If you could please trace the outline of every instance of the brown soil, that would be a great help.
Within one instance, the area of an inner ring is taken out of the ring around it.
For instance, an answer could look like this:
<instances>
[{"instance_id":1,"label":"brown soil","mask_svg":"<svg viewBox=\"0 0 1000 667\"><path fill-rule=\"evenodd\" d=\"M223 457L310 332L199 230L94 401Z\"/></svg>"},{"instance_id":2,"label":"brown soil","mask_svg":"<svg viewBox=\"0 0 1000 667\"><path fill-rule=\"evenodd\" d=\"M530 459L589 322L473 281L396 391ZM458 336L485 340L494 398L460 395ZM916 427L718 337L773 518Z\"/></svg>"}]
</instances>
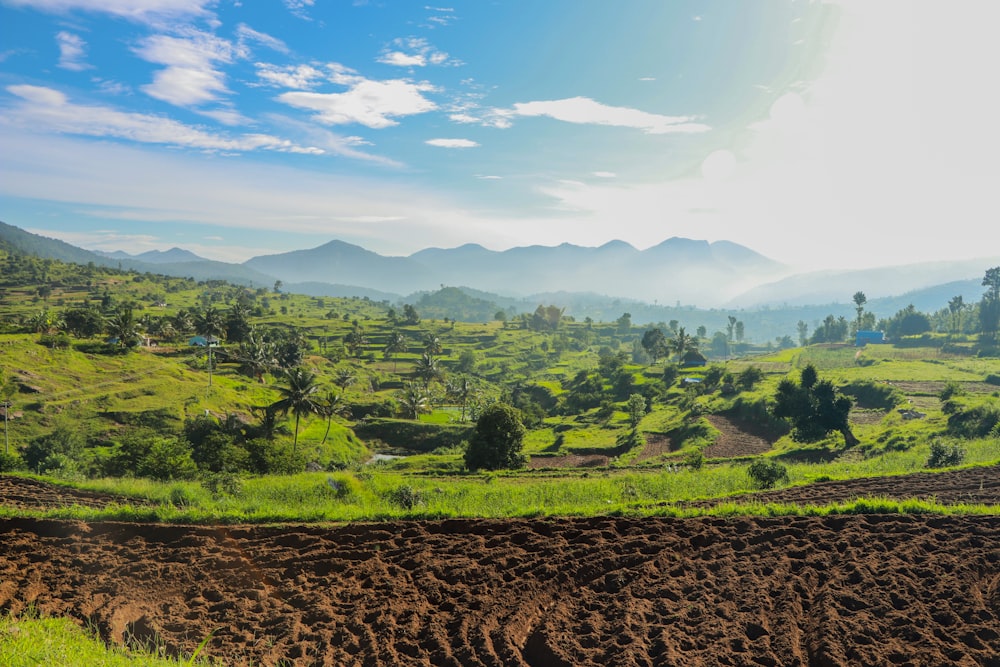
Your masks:
<instances>
[{"instance_id":1,"label":"brown soil","mask_svg":"<svg viewBox=\"0 0 1000 667\"><path fill-rule=\"evenodd\" d=\"M605 467L609 464L610 458L604 455L573 455L551 456L531 456L528 463L528 469L577 468L582 468Z\"/></svg>"},{"instance_id":2,"label":"brown soil","mask_svg":"<svg viewBox=\"0 0 1000 667\"><path fill-rule=\"evenodd\" d=\"M76 505L95 508L103 508L113 503L137 505L143 503L133 498L91 492L60 486L37 480L0 475L0 504L21 509L43 509Z\"/></svg>"},{"instance_id":3,"label":"brown soil","mask_svg":"<svg viewBox=\"0 0 1000 667\"><path fill-rule=\"evenodd\" d=\"M187 655L214 630L207 652L231 664L280 665L819 665L1000 665L1000 517L872 516L785 518L459 520L352 524L343 526L201 527L15 519L0 520L0 611L19 612L31 605L44 614L66 615L94 626L111 642L157 642ZM938 498L968 489L964 472L894 478L897 493L922 493L936 483ZM985 468L983 480L999 471Z\"/></svg>"},{"instance_id":4,"label":"brown soil","mask_svg":"<svg viewBox=\"0 0 1000 667\"><path fill-rule=\"evenodd\" d=\"M707 415L706 419L721 433L715 443L704 449L704 457L709 458L726 458L757 455L769 451L776 440L777 436L748 421L737 420L721 415Z\"/></svg>"}]
</instances>

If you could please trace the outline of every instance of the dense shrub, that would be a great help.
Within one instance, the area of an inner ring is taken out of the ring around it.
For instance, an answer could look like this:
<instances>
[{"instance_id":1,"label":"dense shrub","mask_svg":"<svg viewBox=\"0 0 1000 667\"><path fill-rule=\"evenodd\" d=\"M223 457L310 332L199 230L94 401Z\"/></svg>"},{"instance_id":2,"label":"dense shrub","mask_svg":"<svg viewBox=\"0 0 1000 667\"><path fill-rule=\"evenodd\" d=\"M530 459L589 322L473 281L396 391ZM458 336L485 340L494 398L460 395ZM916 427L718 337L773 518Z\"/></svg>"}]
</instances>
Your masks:
<instances>
[{"instance_id":1,"label":"dense shrub","mask_svg":"<svg viewBox=\"0 0 1000 667\"><path fill-rule=\"evenodd\" d=\"M955 466L961 464L965 457L965 450L956 444L947 445L939 441L934 441L931 445L930 454L926 463L926 467L931 468L938 468Z\"/></svg>"},{"instance_id":2,"label":"dense shrub","mask_svg":"<svg viewBox=\"0 0 1000 667\"><path fill-rule=\"evenodd\" d=\"M12 472L21 469L24 465L24 464L21 458L15 454L11 453L7 453L0 451L0 473L5 472Z\"/></svg>"},{"instance_id":3,"label":"dense shrub","mask_svg":"<svg viewBox=\"0 0 1000 667\"><path fill-rule=\"evenodd\" d=\"M527 460L521 452L526 429L521 421L520 412L514 407L501 403L495 403L484 410L477 423L465 455L466 466L471 470L491 470L521 468Z\"/></svg>"},{"instance_id":4,"label":"dense shrub","mask_svg":"<svg viewBox=\"0 0 1000 667\"><path fill-rule=\"evenodd\" d=\"M901 392L891 385L864 380L856 380L839 389L842 393L853 398L858 407L868 409L879 409L890 410L905 400Z\"/></svg>"},{"instance_id":5,"label":"dense shrub","mask_svg":"<svg viewBox=\"0 0 1000 667\"><path fill-rule=\"evenodd\" d=\"M761 489L768 489L773 488L778 482L787 483L788 479L787 468L782 464L776 461L764 459L760 459L753 462L749 467L747 473L755 487Z\"/></svg>"},{"instance_id":6,"label":"dense shrub","mask_svg":"<svg viewBox=\"0 0 1000 667\"><path fill-rule=\"evenodd\" d=\"M947 431L952 436L964 438L978 438L988 436L1000 422L1000 409L994 406L980 405L963 410L959 409L948 416Z\"/></svg>"}]
</instances>

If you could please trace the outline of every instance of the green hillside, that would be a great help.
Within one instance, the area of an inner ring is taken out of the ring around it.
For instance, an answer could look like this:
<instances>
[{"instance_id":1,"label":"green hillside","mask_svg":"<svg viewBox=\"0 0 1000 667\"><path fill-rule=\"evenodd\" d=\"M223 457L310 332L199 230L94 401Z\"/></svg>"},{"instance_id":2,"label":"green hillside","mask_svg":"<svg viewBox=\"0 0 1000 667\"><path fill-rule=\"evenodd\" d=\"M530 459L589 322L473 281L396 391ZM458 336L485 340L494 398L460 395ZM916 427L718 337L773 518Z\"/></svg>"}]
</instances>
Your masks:
<instances>
[{"instance_id":1,"label":"green hillside","mask_svg":"<svg viewBox=\"0 0 1000 667\"><path fill-rule=\"evenodd\" d=\"M533 511L595 511L594 474L633 490L613 498L614 505L744 492L763 482L747 474L749 461L765 460L783 468L791 484L817 479L904 472L935 463L988 463L1000 459L1000 362L989 336L928 332L861 349L839 342L780 348L736 343L739 329L700 336L694 323L636 327L625 314L611 322L575 321L556 303L510 319L505 311L477 324L430 316L445 305L483 311L487 303L448 287L413 304L319 297L40 259L9 250L0 252L0 368L6 421L3 467L75 481L136 477L217 490L257 475L351 471L343 483L370 499L340 515L346 518L429 509L427 494L441 488L447 503L433 512L487 514ZM527 495L462 506L471 496L465 453L483 410L497 402L514 405L526 429L522 445L527 467L503 477ZM806 383L804 369L815 369L833 405L845 405L843 424L823 412L821 396L800 400L781 418L780 395ZM794 411L811 410L814 422L837 424L819 430L795 421ZM392 495L401 487L417 494L406 503ZM199 492L177 491L190 501Z\"/></svg>"}]
</instances>

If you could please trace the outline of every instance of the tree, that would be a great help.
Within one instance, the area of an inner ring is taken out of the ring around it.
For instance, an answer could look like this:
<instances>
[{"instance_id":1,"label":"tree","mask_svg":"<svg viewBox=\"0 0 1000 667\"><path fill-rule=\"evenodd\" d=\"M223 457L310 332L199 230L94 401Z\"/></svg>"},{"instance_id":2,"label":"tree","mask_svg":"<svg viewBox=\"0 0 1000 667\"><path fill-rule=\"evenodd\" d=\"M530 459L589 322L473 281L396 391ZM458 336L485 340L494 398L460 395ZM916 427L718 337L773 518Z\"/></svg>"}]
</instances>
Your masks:
<instances>
[{"instance_id":1,"label":"tree","mask_svg":"<svg viewBox=\"0 0 1000 667\"><path fill-rule=\"evenodd\" d=\"M193 322L195 331L206 339L207 358L209 377L209 385L212 385L212 374L214 366L213 349L220 337L225 332L225 320L221 312L213 306L209 306L193 316Z\"/></svg>"},{"instance_id":2,"label":"tree","mask_svg":"<svg viewBox=\"0 0 1000 667\"><path fill-rule=\"evenodd\" d=\"M325 444L328 438L334 416L346 417L349 413L349 407L344 400L344 392L335 392L331 390L327 390L324 395L321 414L327 418L327 424L323 439L321 444Z\"/></svg>"},{"instance_id":3,"label":"tree","mask_svg":"<svg viewBox=\"0 0 1000 667\"><path fill-rule=\"evenodd\" d=\"M461 408L461 421L465 422L466 410L469 399L474 390L474 385L468 376L462 376L457 381L448 383L447 388L447 393L458 401Z\"/></svg>"},{"instance_id":4,"label":"tree","mask_svg":"<svg viewBox=\"0 0 1000 667\"><path fill-rule=\"evenodd\" d=\"M734 339L735 326L737 322L737 318L732 315L728 315L727 334L727 339L729 343L733 343Z\"/></svg>"},{"instance_id":5,"label":"tree","mask_svg":"<svg viewBox=\"0 0 1000 667\"><path fill-rule=\"evenodd\" d=\"M737 343L742 343L744 337L745 331L745 327L743 321L737 321L735 325L735 338Z\"/></svg>"},{"instance_id":6,"label":"tree","mask_svg":"<svg viewBox=\"0 0 1000 667\"><path fill-rule=\"evenodd\" d=\"M853 302L855 303L857 316L855 331L861 331L862 329L863 316L864 312L864 307L867 302L866 296L863 292L859 291L853 295Z\"/></svg>"},{"instance_id":7,"label":"tree","mask_svg":"<svg viewBox=\"0 0 1000 667\"><path fill-rule=\"evenodd\" d=\"M264 374L275 370L278 366L276 346L265 338L256 328L251 326L249 331L241 342L234 358L238 365L238 373L257 379L259 383L264 383Z\"/></svg>"},{"instance_id":8,"label":"tree","mask_svg":"<svg viewBox=\"0 0 1000 667\"><path fill-rule=\"evenodd\" d=\"M618 333L627 333L631 331L632 323L631 318L631 314L625 311L616 321L617 329Z\"/></svg>"},{"instance_id":9,"label":"tree","mask_svg":"<svg viewBox=\"0 0 1000 667\"><path fill-rule=\"evenodd\" d=\"M799 340L799 345L803 347L808 344L808 325L804 320L799 320L797 324L797 329Z\"/></svg>"},{"instance_id":10,"label":"tree","mask_svg":"<svg viewBox=\"0 0 1000 667\"><path fill-rule=\"evenodd\" d=\"M414 306L410 304L404 304L403 310L404 324L411 325L419 324L420 320L420 316Z\"/></svg>"},{"instance_id":11,"label":"tree","mask_svg":"<svg viewBox=\"0 0 1000 667\"><path fill-rule=\"evenodd\" d=\"M951 328L952 332L956 333L960 333L962 329L962 313L965 307L964 300L962 295L957 295L950 300L949 299L948 307L952 317Z\"/></svg>"},{"instance_id":12,"label":"tree","mask_svg":"<svg viewBox=\"0 0 1000 667\"><path fill-rule=\"evenodd\" d=\"M479 418L465 455L465 463L467 468L474 471L481 469L492 470L520 468L525 465L526 459L522 453L523 441L526 431L519 412L515 407L502 403L495 403L484 410Z\"/></svg>"},{"instance_id":13,"label":"tree","mask_svg":"<svg viewBox=\"0 0 1000 667\"><path fill-rule=\"evenodd\" d=\"M435 356L443 353L443 347L440 338L433 334L429 333L424 338L424 353L430 356Z\"/></svg>"},{"instance_id":14,"label":"tree","mask_svg":"<svg viewBox=\"0 0 1000 667\"><path fill-rule=\"evenodd\" d=\"M899 311L890 319L886 325L886 335L892 338L922 334L931 330L931 325L928 316L916 310L913 304L909 304L907 307Z\"/></svg>"},{"instance_id":15,"label":"tree","mask_svg":"<svg viewBox=\"0 0 1000 667\"><path fill-rule=\"evenodd\" d=\"M403 389L397 392L396 397L401 409L404 418L416 420L420 415L431 412L430 403L430 395L426 387L419 383L409 382Z\"/></svg>"},{"instance_id":16,"label":"tree","mask_svg":"<svg viewBox=\"0 0 1000 667\"><path fill-rule=\"evenodd\" d=\"M1000 327L1000 266L987 269L981 285L988 288L980 303L979 313L980 325L983 336L989 340L994 340Z\"/></svg>"},{"instance_id":17,"label":"tree","mask_svg":"<svg viewBox=\"0 0 1000 667\"><path fill-rule=\"evenodd\" d=\"M634 432L636 430L642 418L646 414L647 408L647 400L642 394L632 393L626 402L626 409L629 419L629 423Z\"/></svg>"},{"instance_id":18,"label":"tree","mask_svg":"<svg viewBox=\"0 0 1000 667\"><path fill-rule=\"evenodd\" d=\"M350 332L344 336L343 340L345 346L353 356L361 356L365 346L369 341L360 325L356 323Z\"/></svg>"},{"instance_id":19,"label":"tree","mask_svg":"<svg viewBox=\"0 0 1000 667\"><path fill-rule=\"evenodd\" d=\"M383 353L384 358L393 360L393 372L396 372L396 362L395 355L407 351L408 347L406 337L398 331L392 331L387 338Z\"/></svg>"},{"instance_id":20,"label":"tree","mask_svg":"<svg viewBox=\"0 0 1000 667\"><path fill-rule=\"evenodd\" d=\"M295 416L295 426L293 438L293 453L296 449L300 418L304 415L314 414L319 415L323 414L323 401L316 396L320 388L316 381L316 375L304 368L298 367L287 372L285 376L286 386L278 386L277 389L281 395L280 399L271 404L268 408L269 413L285 416L290 412Z\"/></svg>"},{"instance_id":21,"label":"tree","mask_svg":"<svg viewBox=\"0 0 1000 667\"><path fill-rule=\"evenodd\" d=\"M430 382L441 377L443 374L439 364L438 359L425 351L417 361L414 367L414 374L423 381L425 387L429 386Z\"/></svg>"},{"instance_id":22,"label":"tree","mask_svg":"<svg viewBox=\"0 0 1000 667\"><path fill-rule=\"evenodd\" d=\"M790 420L793 427L793 439L799 442L814 442L823 438L831 431L838 431L843 435L846 446L853 446L859 442L850 429L848 417L852 403L851 399L839 393L829 380L820 380L815 367L810 364L802 370L799 384L787 378L780 382L776 391L773 412L776 417Z\"/></svg>"},{"instance_id":23,"label":"tree","mask_svg":"<svg viewBox=\"0 0 1000 667\"><path fill-rule=\"evenodd\" d=\"M651 358L654 365L660 356L663 356L668 352L667 340L662 330L658 328L654 328L646 331L641 340L641 344Z\"/></svg>"},{"instance_id":24,"label":"tree","mask_svg":"<svg viewBox=\"0 0 1000 667\"><path fill-rule=\"evenodd\" d=\"M116 343L120 349L128 349L134 347L139 344L140 339L139 326L134 317L132 307L122 306L107 320L107 331L109 336L116 339Z\"/></svg>"},{"instance_id":25,"label":"tree","mask_svg":"<svg viewBox=\"0 0 1000 667\"><path fill-rule=\"evenodd\" d=\"M693 349L695 346L695 342L686 332L684 327L680 327L676 335L670 344L672 351L676 354L678 358L682 357L689 349Z\"/></svg>"},{"instance_id":26,"label":"tree","mask_svg":"<svg viewBox=\"0 0 1000 667\"><path fill-rule=\"evenodd\" d=\"M63 314L63 320L67 330L77 338L91 338L97 335L102 331L104 322L101 314L97 309L90 307L68 308Z\"/></svg>"}]
</instances>

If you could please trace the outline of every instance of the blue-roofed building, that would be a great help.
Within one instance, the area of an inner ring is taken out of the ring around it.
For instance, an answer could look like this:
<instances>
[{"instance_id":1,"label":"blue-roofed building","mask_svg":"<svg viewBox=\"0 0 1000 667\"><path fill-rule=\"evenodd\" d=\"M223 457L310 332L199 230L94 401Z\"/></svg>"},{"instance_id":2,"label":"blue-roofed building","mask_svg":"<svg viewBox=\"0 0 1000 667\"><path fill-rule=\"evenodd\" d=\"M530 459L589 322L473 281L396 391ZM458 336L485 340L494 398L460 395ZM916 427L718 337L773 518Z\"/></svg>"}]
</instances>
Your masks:
<instances>
[{"instance_id":1,"label":"blue-roofed building","mask_svg":"<svg viewBox=\"0 0 1000 667\"><path fill-rule=\"evenodd\" d=\"M858 347L862 347L868 344L884 344L886 341L883 332L879 331L866 331L862 330L857 332L855 345Z\"/></svg>"}]
</instances>

